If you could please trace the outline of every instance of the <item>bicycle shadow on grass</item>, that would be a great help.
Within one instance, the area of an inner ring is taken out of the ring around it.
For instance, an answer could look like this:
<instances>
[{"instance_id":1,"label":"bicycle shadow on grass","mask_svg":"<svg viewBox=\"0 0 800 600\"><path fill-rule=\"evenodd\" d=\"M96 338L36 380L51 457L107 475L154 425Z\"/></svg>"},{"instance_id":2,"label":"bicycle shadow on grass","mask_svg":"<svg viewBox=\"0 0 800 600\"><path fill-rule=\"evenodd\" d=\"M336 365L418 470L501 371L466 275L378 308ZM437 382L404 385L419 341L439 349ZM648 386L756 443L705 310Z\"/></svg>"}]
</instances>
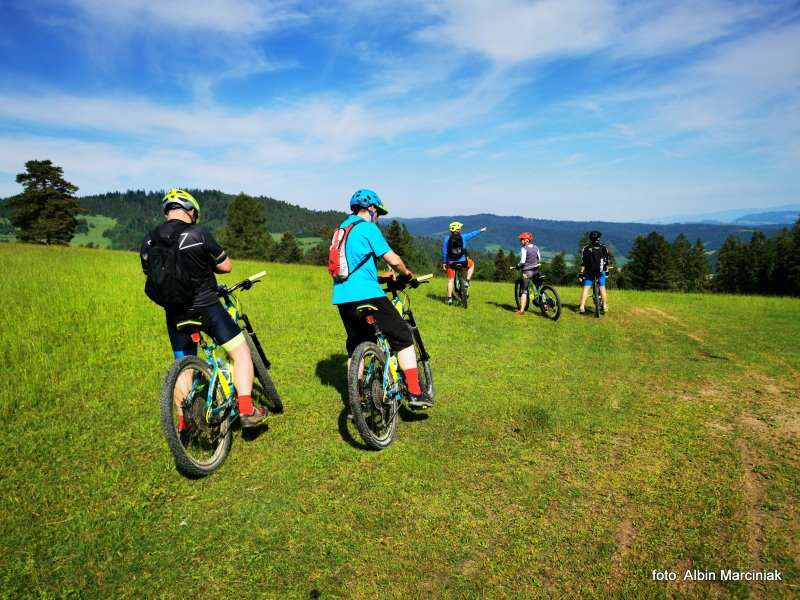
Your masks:
<instances>
[{"instance_id":1,"label":"bicycle shadow on grass","mask_svg":"<svg viewBox=\"0 0 800 600\"><path fill-rule=\"evenodd\" d=\"M343 440L351 446L358 449L365 450L370 449L353 436L348 427L350 421L348 417L349 413L347 373L347 355L342 353L336 353L318 362L315 373L322 384L333 387L340 395L343 407L337 419L337 425L339 433Z\"/></svg>"},{"instance_id":2,"label":"bicycle shadow on grass","mask_svg":"<svg viewBox=\"0 0 800 600\"><path fill-rule=\"evenodd\" d=\"M343 353L336 353L318 362L316 368L315 373L321 383L334 388L340 394L343 405L347 408L348 400L347 363L348 356Z\"/></svg>"},{"instance_id":3,"label":"bicycle shadow on grass","mask_svg":"<svg viewBox=\"0 0 800 600\"><path fill-rule=\"evenodd\" d=\"M493 305L499 308L501 308L507 311L513 312L517 312L517 307L513 305L511 305L507 303L499 303L494 301L490 301L486 303L492 305Z\"/></svg>"}]
</instances>

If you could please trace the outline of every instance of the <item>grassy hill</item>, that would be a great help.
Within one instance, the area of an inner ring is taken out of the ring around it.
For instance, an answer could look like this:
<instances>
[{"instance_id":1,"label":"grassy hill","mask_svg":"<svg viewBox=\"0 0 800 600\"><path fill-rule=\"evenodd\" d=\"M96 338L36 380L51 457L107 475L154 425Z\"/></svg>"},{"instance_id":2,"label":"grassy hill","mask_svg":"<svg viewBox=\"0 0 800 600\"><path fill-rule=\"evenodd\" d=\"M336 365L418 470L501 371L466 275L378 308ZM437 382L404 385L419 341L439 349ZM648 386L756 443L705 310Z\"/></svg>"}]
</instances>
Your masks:
<instances>
[{"instance_id":1,"label":"grassy hill","mask_svg":"<svg viewBox=\"0 0 800 600\"><path fill-rule=\"evenodd\" d=\"M134 253L0 244L4 272L0 288L9 301L2 330L7 360L0 397L5 433L0 439L0 597L242 598L601 597L789 597L797 594L800 571L800 299L614 292L608 317L598 320L567 310L557 324L533 315L514 317L510 284L475 283L469 311L444 306L444 279L412 292L414 309L432 359L438 402L427 418L402 421L395 445L380 453L364 451L343 410L345 360L342 327L330 300L330 282L324 268L237 261L231 282L265 267L267 279L241 297L274 364L272 374L288 410L269 419L269 429L251 442L237 436L228 462L212 477L191 482L176 473L159 428L158 391L171 358L160 309L148 302ZM682 582L686 569L780 570L784 583ZM651 581L654 568L680 573L674 583ZM577 287L560 289L568 310L577 304Z\"/></svg>"}]
</instances>

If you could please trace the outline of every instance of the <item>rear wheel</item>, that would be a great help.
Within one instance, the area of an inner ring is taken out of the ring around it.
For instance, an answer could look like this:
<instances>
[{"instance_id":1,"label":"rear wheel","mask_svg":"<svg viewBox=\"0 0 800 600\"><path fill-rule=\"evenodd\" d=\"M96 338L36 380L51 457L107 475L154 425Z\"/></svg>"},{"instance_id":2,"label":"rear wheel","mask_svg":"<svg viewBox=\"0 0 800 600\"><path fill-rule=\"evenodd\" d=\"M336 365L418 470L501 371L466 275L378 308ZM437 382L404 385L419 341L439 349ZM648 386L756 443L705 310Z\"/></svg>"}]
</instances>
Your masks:
<instances>
[{"instance_id":1,"label":"rear wheel","mask_svg":"<svg viewBox=\"0 0 800 600\"><path fill-rule=\"evenodd\" d=\"M267 407L272 413L282 413L284 409L281 399L277 391L266 367L255 345L251 336L248 332L244 331L244 336L250 351L254 367L255 376L259 383L261 388L256 399Z\"/></svg>"},{"instance_id":2,"label":"rear wheel","mask_svg":"<svg viewBox=\"0 0 800 600\"><path fill-rule=\"evenodd\" d=\"M380 450L389 446L394 439L397 422L397 401L383 402L383 374L385 359L383 351L374 342L363 342L355 350L352 356L348 374L348 386L349 404L354 422L365 444L372 449Z\"/></svg>"},{"instance_id":3,"label":"rear wheel","mask_svg":"<svg viewBox=\"0 0 800 600\"><path fill-rule=\"evenodd\" d=\"M183 474L194 477L204 477L216 471L224 462L230 450L232 438L230 411L226 410L217 415L211 414L206 419L207 401L211 397L211 408L221 407L226 402L218 379L211 383L211 368L206 362L195 356L186 356L174 362L168 371L162 386L160 405L162 429L178 470ZM178 416L182 413L186 429L178 432Z\"/></svg>"},{"instance_id":4,"label":"rear wheel","mask_svg":"<svg viewBox=\"0 0 800 600\"><path fill-rule=\"evenodd\" d=\"M544 316L554 321L559 319L561 311L561 305L559 296L555 289L549 285L542 285L539 291L539 308Z\"/></svg>"}]
</instances>

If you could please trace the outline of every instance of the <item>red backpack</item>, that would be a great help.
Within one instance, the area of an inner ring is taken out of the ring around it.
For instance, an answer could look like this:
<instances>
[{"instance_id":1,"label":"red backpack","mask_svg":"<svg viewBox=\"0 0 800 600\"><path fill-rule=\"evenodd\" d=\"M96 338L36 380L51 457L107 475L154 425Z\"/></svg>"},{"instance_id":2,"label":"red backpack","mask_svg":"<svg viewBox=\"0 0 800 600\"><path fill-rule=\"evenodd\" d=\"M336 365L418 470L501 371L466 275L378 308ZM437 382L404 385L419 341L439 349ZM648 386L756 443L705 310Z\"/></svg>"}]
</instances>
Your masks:
<instances>
[{"instance_id":1,"label":"red backpack","mask_svg":"<svg viewBox=\"0 0 800 600\"><path fill-rule=\"evenodd\" d=\"M350 270L346 256L346 242L352 229L359 224L367 221L360 219L359 220L345 227L340 227L335 230L333 234L329 251L328 270L333 279L337 284L346 281L348 277L362 266L372 257L370 253L354 268Z\"/></svg>"}]
</instances>

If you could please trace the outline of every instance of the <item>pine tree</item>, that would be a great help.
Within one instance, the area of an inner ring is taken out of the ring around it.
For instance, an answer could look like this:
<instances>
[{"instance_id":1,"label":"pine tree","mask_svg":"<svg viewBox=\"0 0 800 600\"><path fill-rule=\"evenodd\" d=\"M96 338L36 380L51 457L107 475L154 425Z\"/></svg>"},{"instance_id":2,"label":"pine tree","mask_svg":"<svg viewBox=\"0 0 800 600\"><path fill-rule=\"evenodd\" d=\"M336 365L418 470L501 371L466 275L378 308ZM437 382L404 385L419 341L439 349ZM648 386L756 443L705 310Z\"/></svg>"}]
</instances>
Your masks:
<instances>
[{"instance_id":1,"label":"pine tree","mask_svg":"<svg viewBox=\"0 0 800 600\"><path fill-rule=\"evenodd\" d=\"M792 251L787 276L787 282L790 295L800 296L800 219L798 219L792 230Z\"/></svg>"},{"instance_id":2,"label":"pine tree","mask_svg":"<svg viewBox=\"0 0 800 600\"><path fill-rule=\"evenodd\" d=\"M651 232L647 237L637 236L629 256L629 261L626 267L626 271L630 276L631 286L637 289L648 289L667 290L676 288L676 276L672 248L663 236L655 232Z\"/></svg>"},{"instance_id":3,"label":"pine tree","mask_svg":"<svg viewBox=\"0 0 800 600\"><path fill-rule=\"evenodd\" d=\"M297 263L301 261L303 256L296 237L290 231L283 234L276 251L276 260L280 262L291 263Z\"/></svg>"},{"instance_id":4,"label":"pine tree","mask_svg":"<svg viewBox=\"0 0 800 600\"><path fill-rule=\"evenodd\" d=\"M10 222L16 229L17 240L23 242L66 245L73 237L78 223L75 217L83 211L74 195L79 188L64 179L62 168L54 166L50 160L31 160L25 163L26 172L17 174L16 179L24 188L23 192L9 199L7 204L10 210Z\"/></svg>"},{"instance_id":5,"label":"pine tree","mask_svg":"<svg viewBox=\"0 0 800 600\"><path fill-rule=\"evenodd\" d=\"M776 237L774 243L774 266L771 279L770 289L774 294L783 295L788 295L792 294L790 282L792 270L792 265L797 263L797 257L794 250L792 236L790 232L787 228L783 228Z\"/></svg>"},{"instance_id":6,"label":"pine tree","mask_svg":"<svg viewBox=\"0 0 800 600\"><path fill-rule=\"evenodd\" d=\"M703 291L707 286L707 282L709 270L708 261L706 257L704 247L699 237L692 249L689 259L686 276L687 288L690 291Z\"/></svg>"},{"instance_id":7,"label":"pine tree","mask_svg":"<svg viewBox=\"0 0 800 600\"><path fill-rule=\"evenodd\" d=\"M274 243L266 228L266 219L263 205L251 197L241 193L228 203L225 225L219 236L220 242L232 258L249 258L267 260L272 258Z\"/></svg>"},{"instance_id":8,"label":"pine tree","mask_svg":"<svg viewBox=\"0 0 800 600\"><path fill-rule=\"evenodd\" d=\"M555 255L550 263L548 277L555 284L561 284L565 282L567 278L567 269L564 252L560 252Z\"/></svg>"},{"instance_id":9,"label":"pine tree","mask_svg":"<svg viewBox=\"0 0 800 600\"><path fill-rule=\"evenodd\" d=\"M731 235L725 241L718 252L717 265L716 287L720 291L728 293L741 293L746 283L747 278L746 267L746 248L738 237Z\"/></svg>"},{"instance_id":10,"label":"pine tree","mask_svg":"<svg viewBox=\"0 0 800 600\"><path fill-rule=\"evenodd\" d=\"M771 280L775 262L774 249L772 242L760 231L755 231L752 236L748 251L747 269L748 279L746 289L746 293L751 293L766 294L770 292Z\"/></svg>"},{"instance_id":11,"label":"pine tree","mask_svg":"<svg viewBox=\"0 0 800 600\"><path fill-rule=\"evenodd\" d=\"M388 244L393 251L402 257L407 257L408 253L407 243L411 241L406 229L407 236L404 240L403 229L397 221L393 219L390 224L383 234Z\"/></svg>"},{"instance_id":12,"label":"pine tree","mask_svg":"<svg viewBox=\"0 0 800 600\"><path fill-rule=\"evenodd\" d=\"M672 249L675 278L675 286L677 290L685 291L689 289L691 276L690 271L692 263L693 255L692 247L685 235L681 232L675 239L672 244Z\"/></svg>"}]
</instances>

